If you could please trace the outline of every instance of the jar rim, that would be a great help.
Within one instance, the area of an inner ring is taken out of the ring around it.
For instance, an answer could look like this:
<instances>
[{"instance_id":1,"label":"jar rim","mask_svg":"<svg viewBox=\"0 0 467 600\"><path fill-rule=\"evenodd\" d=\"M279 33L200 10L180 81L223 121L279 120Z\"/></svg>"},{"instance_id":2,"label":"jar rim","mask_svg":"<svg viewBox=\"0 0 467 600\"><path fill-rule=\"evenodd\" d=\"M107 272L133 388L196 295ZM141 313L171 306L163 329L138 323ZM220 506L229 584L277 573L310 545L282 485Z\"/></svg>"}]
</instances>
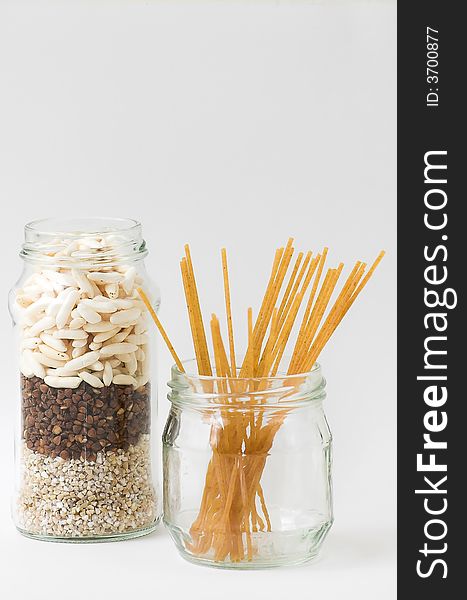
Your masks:
<instances>
[{"instance_id":1,"label":"jar rim","mask_svg":"<svg viewBox=\"0 0 467 600\"><path fill-rule=\"evenodd\" d=\"M142 234L141 223L135 219L115 217L53 217L35 220L28 223L24 226L25 238L19 256L27 262L47 265L51 267L76 268L89 268L94 265L99 266L114 266L123 262L136 261L143 259L148 253ZM109 244L93 246L99 250L87 249L89 238L104 238L108 237ZM67 248L75 244L84 249L76 252L68 252Z\"/></svg>"},{"instance_id":2,"label":"jar rim","mask_svg":"<svg viewBox=\"0 0 467 600\"><path fill-rule=\"evenodd\" d=\"M67 238L78 238L107 233L129 233L132 231L136 231L141 228L141 223L137 220L124 217L107 217L103 216L95 217L76 217L48 217L34 220L26 224L24 228L25 232L25 240L28 241L29 235L36 236L61 236ZM77 224L81 223L81 226L71 229L71 224ZM50 228L55 222L57 225ZM63 226L57 226L62 222ZM88 229L84 224L88 224ZM98 227L95 226L100 223Z\"/></svg>"},{"instance_id":3,"label":"jar rim","mask_svg":"<svg viewBox=\"0 0 467 600\"><path fill-rule=\"evenodd\" d=\"M325 396L324 390L326 383L319 363L315 363L310 371L296 374L289 374L279 371L274 377L241 377L232 378L214 375L210 376L196 374L187 369L184 373L174 364L172 368L172 378L168 385L171 389L168 398L173 404L198 406L202 408L227 406L231 408L243 408L247 402L250 407L258 405L264 408L271 406L285 406L292 407L322 400ZM196 359L183 360L181 365L196 365Z\"/></svg>"},{"instance_id":4,"label":"jar rim","mask_svg":"<svg viewBox=\"0 0 467 600\"><path fill-rule=\"evenodd\" d=\"M307 377L311 374L321 372L321 364L316 361L311 369L307 371L294 374L289 374L279 371L275 376L257 377L232 377L212 375L200 375L194 372L190 372L189 370L181 371L175 363L172 367L172 373L182 377L184 376L192 380L207 381L224 381L229 379L236 382L247 381L255 381L259 382L264 381L284 381ZM196 366L196 359L191 358L181 361L182 365L191 365ZM239 371L240 367L236 370Z\"/></svg>"}]
</instances>

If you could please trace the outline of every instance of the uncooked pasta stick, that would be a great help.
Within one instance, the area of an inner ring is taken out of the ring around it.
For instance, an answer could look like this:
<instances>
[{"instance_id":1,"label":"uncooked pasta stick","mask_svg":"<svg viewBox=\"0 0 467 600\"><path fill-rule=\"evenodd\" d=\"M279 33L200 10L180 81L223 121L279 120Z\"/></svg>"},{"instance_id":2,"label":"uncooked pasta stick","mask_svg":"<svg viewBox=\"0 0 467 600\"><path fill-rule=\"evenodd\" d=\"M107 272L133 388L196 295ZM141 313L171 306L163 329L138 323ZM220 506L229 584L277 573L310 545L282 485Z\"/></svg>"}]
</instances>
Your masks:
<instances>
[{"instance_id":1,"label":"uncooked pasta stick","mask_svg":"<svg viewBox=\"0 0 467 600\"><path fill-rule=\"evenodd\" d=\"M260 354L265 334L268 326L271 319L274 306L279 294L291 259L294 251L292 246L293 242L293 238L289 238L278 269L276 277L270 290L270 292L261 320L255 324L254 335L254 354L255 370L259 360Z\"/></svg>"},{"instance_id":2,"label":"uncooked pasta stick","mask_svg":"<svg viewBox=\"0 0 467 600\"><path fill-rule=\"evenodd\" d=\"M183 365L176 352L164 328L151 304L146 294L141 288L137 288L138 293L146 306L146 307L158 329L178 367L181 372L185 372Z\"/></svg>"},{"instance_id":3,"label":"uncooked pasta stick","mask_svg":"<svg viewBox=\"0 0 467 600\"><path fill-rule=\"evenodd\" d=\"M317 359L317 358L327 342L338 326L346 314L373 274L376 268L381 261L385 253L384 251L381 251L375 260L373 264L367 273L358 285L358 286L350 298L346 299L342 306L338 311L338 317L321 341L320 344L310 351L305 363L306 367L311 368Z\"/></svg>"},{"instance_id":4,"label":"uncooked pasta stick","mask_svg":"<svg viewBox=\"0 0 467 600\"><path fill-rule=\"evenodd\" d=\"M309 272L307 269L309 265L312 258L312 252L308 251L302 266L298 275L295 281L292 289L286 304L283 310L279 312L278 316L279 320L279 326L282 327L285 322L291 307L296 297L299 288L306 273Z\"/></svg>"},{"instance_id":5,"label":"uncooked pasta stick","mask_svg":"<svg viewBox=\"0 0 467 600\"><path fill-rule=\"evenodd\" d=\"M289 338L293 326L301 304L317 265L317 262L311 264L304 282L300 291L295 298L289 314L282 330L281 335L274 350L274 365L271 370L271 374L274 376L276 375ZM336 272L335 281L334 286L340 274L339 268Z\"/></svg>"},{"instance_id":6,"label":"uncooked pasta stick","mask_svg":"<svg viewBox=\"0 0 467 600\"><path fill-rule=\"evenodd\" d=\"M301 372L302 363L318 327L330 298L332 290L332 282L334 270L335 269L329 268L324 279L311 313L305 332L303 346L298 350L299 354L296 362L293 368L293 372ZM289 371L291 371L291 367L289 365Z\"/></svg>"},{"instance_id":7,"label":"uncooked pasta stick","mask_svg":"<svg viewBox=\"0 0 467 600\"><path fill-rule=\"evenodd\" d=\"M275 279L277 272L284 250L284 248L280 248L276 250L273 264L267 286L257 318L257 322L259 322L262 314L268 301L269 295ZM253 347L254 343L253 335L250 341L250 338L248 342L248 347L244 356L249 359L250 355L250 349L253 353L254 349ZM245 377L245 373L248 369L248 365L244 362L240 371L240 377Z\"/></svg>"},{"instance_id":8,"label":"uncooked pasta stick","mask_svg":"<svg viewBox=\"0 0 467 600\"><path fill-rule=\"evenodd\" d=\"M192 262L190 249L188 244L185 244L185 250L188 279L190 287L192 305L195 316L198 329L198 340L203 367L203 375L212 375L212 371L210 363L208 346L203 322L195 276Z\"/></svg>"},{"instance_id":9,"label":"uncooked pasta stick","mask_svg":"<svg viewBox=\"0 0 467 600\"><path fill-rule=\"evenodd\" d=\"M230 287L229 278L227 257L226 248L221 249L223 271L224 289L227 323L229 340L230 362L232 375L235 377L237 373L233 327L231 305Z\"/></svg>"},{"instance_id":10,"label":"uncooked pasta stick","mask_svg":"<svg viewBox=\"0 0 467 600\"><path fill-rule=\"evenodd\" d=\"M313 343L319 345L319 338L324 335L328 328L332 326L332 325L338 317L340 307L344 305L355 289L365 269L366 264L357 261L347 279L343 287L327 317L317 336Z\"/></svg>"},{"instance_id":11,"label":"uncooked pasta stick","mask_svg":"<svg viewBox=\"0 0 467 600\"><path fill-rule=\"evenodd\" d=\"M291 274L285 291L280 305L278 311L279 317L283 313L287 305L289 298L292 292L293 296L292 288L294 287L294 283L296 279L297 273L304 255L302 251L298 254Z\"/></svg>"},{"instance_id":12,"label":"uncooked pasta stick","mask_svg":"<svg viewBox=\"0 0 467 600\"><path fill-rule=\"evenodd\" d=\"M186 258L183 258L180 263L183 284L187 308L193 343L199 373L203 375L204 367L199 344L198 335L198 326L195 315L194 315L189 278L188 273Z\"/></svg>"},{"instance_id":13,"label":"uncooked pasta stick","mask_svg":"<svg viewBox=\"0 0 467 600\"><path fill-rule=\"evenodd\" d=\"M302 322L292 355L291 364L290 362L289 370L293 371L295 363L298 359L299 352L304 343L304 339L316 294L328 252L328 248L326 246L323 250L322 254L318 254L319 260L319 264L310 294L304 314Z\"/></svg>"}]
</instances>

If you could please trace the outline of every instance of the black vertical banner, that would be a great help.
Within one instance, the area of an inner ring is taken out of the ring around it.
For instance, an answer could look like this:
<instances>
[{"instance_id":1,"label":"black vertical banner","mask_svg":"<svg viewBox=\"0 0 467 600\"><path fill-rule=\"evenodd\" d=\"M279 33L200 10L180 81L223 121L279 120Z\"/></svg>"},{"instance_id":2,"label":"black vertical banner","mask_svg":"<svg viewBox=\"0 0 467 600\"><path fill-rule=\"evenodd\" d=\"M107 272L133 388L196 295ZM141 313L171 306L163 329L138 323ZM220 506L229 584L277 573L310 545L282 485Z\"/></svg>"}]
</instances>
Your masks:
<instances>
[{"instance_id":1,"label":"black vertical banner","mask_svg":"<svg viewBox=\"0 0 467 600\"><path fill-rule=\"evenodd\" d=\"M463 541L467 534L466 501L463 490L466 480L467 445L466 390L460 380L467 371L466 351L462 343L467 333L464 298L466 265L467 231L463 208L467 205L467 194L461 183L466 172L464 143L466 124L465 110L461 106L466 68L464 62L467 56L461 13L462 3L427 0L421 2L400 2L398 6L398 598L447 599L465 597L463 582L467 571Z\"/></svg>"}]
</instances>

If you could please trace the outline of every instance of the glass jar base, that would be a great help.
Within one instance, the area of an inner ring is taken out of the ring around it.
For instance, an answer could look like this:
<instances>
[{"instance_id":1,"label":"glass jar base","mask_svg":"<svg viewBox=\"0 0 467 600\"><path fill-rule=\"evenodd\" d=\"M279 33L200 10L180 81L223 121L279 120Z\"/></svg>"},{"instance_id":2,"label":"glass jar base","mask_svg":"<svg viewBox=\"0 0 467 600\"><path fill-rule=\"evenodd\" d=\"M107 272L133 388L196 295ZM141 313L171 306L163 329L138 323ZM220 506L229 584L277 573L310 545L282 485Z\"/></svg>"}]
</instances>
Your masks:
<instances>
[{"instance_id":1,"label":"glass jar base","mask_svg":"<svg viewBox=\"0 0 467 600\"><path fill-rule=\"evenodd\" d=\"M78 544L87 543L102 543L124 541L144 536L153 532L160 522L160 517L149 526L130 531L119 533L104 535L76 537L71 537L40 534L32 533L17 527L17 530L24 536L28 538L40 541L50 542Z\"/></svg>"},{"instance_id":2,"label":"glass jar base","mask_svg":"<svg viewBox=\"0 0 467 600\"><path fill-rule=\"evenodd\" d=\"M275 562L273 561L267 562L255 561L227 562L219 562L194 556L186 552L178 550L181 557L190 563L211 568L227 570L264 570L277 568L298 566L308 564L316 560L319 555L319 550L317 550L313 553L299 559L281 559Z\"/></svg>"},{"instance_id":3,"label":"glass jar base","mask_svg":"<svg viewBox=\"0 0 467 600\"><path fill-rule=\"evenodd\" d=\"M198 556L187 550L183 541L185 537L179 529L165 522L181 556L187 561L198 565L221 569L240 570L258 570L290 566L297 566L312 562L318 557L323 542L332 524L331 520L318 527L282 533L278 532L255 532L253 540L256 545L256 552L252 559L233 562L228 560L218 561L209 556Z\"/></svg>"}]
</instances>

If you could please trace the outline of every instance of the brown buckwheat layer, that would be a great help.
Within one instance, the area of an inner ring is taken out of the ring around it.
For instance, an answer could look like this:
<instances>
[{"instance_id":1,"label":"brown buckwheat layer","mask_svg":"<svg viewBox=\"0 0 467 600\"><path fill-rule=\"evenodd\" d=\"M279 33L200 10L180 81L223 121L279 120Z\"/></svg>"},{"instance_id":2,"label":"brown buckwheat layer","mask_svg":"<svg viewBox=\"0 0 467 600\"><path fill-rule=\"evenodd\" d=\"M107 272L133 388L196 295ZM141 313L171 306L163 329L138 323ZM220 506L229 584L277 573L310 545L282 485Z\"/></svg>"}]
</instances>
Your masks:
<instances>
[{"instance_id":1,"label":"brown buckwheat layer","mask_svg":"<svg viewBox=\"0 0 467 600\"><path fill-rule=\"evenodd\" d=\"M104 449L108 452L119 449L127 450L129 446L138 443L141 435L150 433L150 387L149 383L135 390L132 386L112 385L97 389L84 382L76 389L64 389L51 387L38 377L27 378L21 375L22 415L23 438L28 449L51 458L60 457L65 460L79 458L94 462L98 453Z\"/></svg>"}]
</instances>

